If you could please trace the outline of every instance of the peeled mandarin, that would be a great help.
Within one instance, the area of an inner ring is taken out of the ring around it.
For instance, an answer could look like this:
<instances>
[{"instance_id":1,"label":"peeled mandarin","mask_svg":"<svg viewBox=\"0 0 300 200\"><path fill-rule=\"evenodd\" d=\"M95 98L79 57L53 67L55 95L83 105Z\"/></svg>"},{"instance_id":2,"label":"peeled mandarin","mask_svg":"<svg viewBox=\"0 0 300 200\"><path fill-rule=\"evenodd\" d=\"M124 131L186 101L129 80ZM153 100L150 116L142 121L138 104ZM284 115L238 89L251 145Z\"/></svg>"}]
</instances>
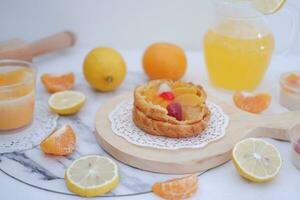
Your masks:
<instances>
[{"instance_id":1,"label":"peeled mandarin","mask_svg":"<svg viewBox=\"0 0 300 200\"><path fill-rule=\"evenodd\" d=\"M63 91L68 90L72 88L75 82L75 77L73 73L71 71L70 73L60 74L53 74L47 73L42 75L41 78L42 81L44 85L49 93L53 93Z\"/></svg>"},{"instance_id":2,"label":"peeled mandarin","mask_svg":"<svg viewBox=\"0 0 300 200\"><path fill-rule=\"evenodd\" d=\"M233 97L233 100L236 106L241 109L247 112L256 113L260 113L269 107L272 98L269 94L263 93L258 94L256 95L240 92L236 92Z\"/></svg>"},{"instance_id":3,"label":"peeled mandarin","mask_svg":"<svg viewBox=\"0 0 300 200\"><path fill-rule=\"evenodd\" d=\"M197 175L191 175L185 177L173 179L164 182L156 183L152 186L152 191L157 195L165 199L170 199L168 200L175 199L185 199L190 197L195 194L198 188L198 179Z\"/></svg>"},{"instance_id":4,"label":"peeled mandarin","mask_svg":"<svg viewBox=\"0 0 300 200\"><path fill-rule=\"evenodd\" d=\"M63 156L71 154L75 149L76 140L76 136L71 126L69 125L64 125L64 126L56 130L52 133L45 139L44 139L40 145L40 146L42 150L45 154L50 154L59 156Z\"/></svg>"}]
</instances>

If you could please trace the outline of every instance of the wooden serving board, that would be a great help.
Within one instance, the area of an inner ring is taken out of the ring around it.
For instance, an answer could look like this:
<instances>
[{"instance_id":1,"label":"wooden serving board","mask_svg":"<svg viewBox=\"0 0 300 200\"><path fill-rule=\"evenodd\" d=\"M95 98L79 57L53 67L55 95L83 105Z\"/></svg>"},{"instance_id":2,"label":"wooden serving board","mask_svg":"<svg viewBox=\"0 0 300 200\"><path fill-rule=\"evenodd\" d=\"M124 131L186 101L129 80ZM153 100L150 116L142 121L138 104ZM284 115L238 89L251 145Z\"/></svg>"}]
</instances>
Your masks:
<instances>
[{"instance_id":1,"label":"wooden serving board","mask_svg":"<svg viewBox=\"0 0 300 200\"><path fill-rule=\"evenodd\" d=\"M118 160L129 165L148 171L163 173L190 173L197 172L215 167L224 163L230 159L231 154L231 150L236 143L243 139L251 137L266 137L288 141L287 130L292 126L300 122L300 111L296 111L283 113L264 115L251 114L238 109L215 97L208 95L208 100L218 104L229 117L230 120L224 137L216 141L210 143L206 146L202 148L192 149L188 149L168 150L145 147L138 146L130 143L121 137L112 132L110 122L108 118L109 114L121 101L132 98L132 94L125 94L112 99L99 109L96 116L96 137L99 144L110 154Z\"/></svg>"}]
</instances>

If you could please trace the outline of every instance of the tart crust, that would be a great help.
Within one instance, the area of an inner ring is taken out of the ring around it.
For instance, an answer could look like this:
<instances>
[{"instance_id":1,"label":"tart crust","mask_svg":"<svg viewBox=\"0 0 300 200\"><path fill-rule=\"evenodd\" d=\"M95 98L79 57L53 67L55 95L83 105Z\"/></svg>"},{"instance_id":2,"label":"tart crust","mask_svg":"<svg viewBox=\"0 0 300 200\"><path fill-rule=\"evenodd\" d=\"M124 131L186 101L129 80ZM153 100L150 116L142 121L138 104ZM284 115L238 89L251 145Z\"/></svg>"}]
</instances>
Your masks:
<instances>
[{"instance_id":1,"label":"tart crust","mask_svg":"<svg viewBox=\"0 0 300 200\"><path fill-rule=\"evenodd\" d=\"M175 82L168 80L155 80L150 82L146 85L138 86L134 92L134 104L132 112L133 122L134 120L135 125L147 133L153 135L170 137L175 138L179 138L190 137L198 135L202 133L207 126L211 114L205 102L206 100L206 94L202 87L191 83L179 82ZM158 86L164 82L167 82L169 85L178 84L188 85L197 89L197 95L201 97L202 101L199 106L201 111L197 119L189 120L178 121L173 117L168 115L167 109L159 105L157 105L146 99L144 92L150 88L155 87L160 87Z\"/></svg>"}]
</instances>

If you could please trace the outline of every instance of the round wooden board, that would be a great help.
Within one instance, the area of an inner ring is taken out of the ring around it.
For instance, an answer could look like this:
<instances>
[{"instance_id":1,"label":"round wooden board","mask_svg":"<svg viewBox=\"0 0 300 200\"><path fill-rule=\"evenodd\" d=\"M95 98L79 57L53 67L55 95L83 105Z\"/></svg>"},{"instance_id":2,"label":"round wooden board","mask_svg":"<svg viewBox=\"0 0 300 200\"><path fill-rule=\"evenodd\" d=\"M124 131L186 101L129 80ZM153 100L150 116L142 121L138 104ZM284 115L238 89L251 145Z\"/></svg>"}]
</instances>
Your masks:
<instances>
[{"instance_id":1,"label":"round wooden board","mask_svg":"<svg viewBox=\"0 0 300 200\"><path fill-rule=\"evenodd\" d=\"M104 105L100 107L96 115L96 137L99 144L110 154L118 160L126 164L148 171L163 173L193 173L208 169L222 164L230 159L230 152L235 143L244 138L254 136L262 136L280 139L287 140L286 130L291 124L295 124L298 120L300 115L300 111L278 114L261 116L248 114L226 104L226 103L213 98L214 102L221 106L224 112L229 115L230 121L228 128L226 130L226 135L219 140L209 143L205 148L191 149L166 150L140 146L130 143L126 140L112 132L110 122L108 118L109 113L122 101L132 99L132 94L125 94L111 99Z\"/></svg>"}]
</instances>

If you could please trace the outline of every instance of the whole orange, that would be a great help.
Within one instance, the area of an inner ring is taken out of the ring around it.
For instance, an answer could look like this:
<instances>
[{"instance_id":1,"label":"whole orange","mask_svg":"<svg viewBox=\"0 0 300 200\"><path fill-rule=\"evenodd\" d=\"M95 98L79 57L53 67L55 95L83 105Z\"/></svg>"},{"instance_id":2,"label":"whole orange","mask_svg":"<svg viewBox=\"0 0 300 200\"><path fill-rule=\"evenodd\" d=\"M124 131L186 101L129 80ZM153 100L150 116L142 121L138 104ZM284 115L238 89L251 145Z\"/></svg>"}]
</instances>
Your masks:
<instances>
[{"instance_id":1,"label":"whole orange","mask_svg":"<svg viewBox=\"0 0 300 200\"><path fill-rule=\"evenodd\" d=\"M184 74L186 70L187 66L187 61L186 56L182 48L176 45L169 43L154 43L147 48L144 53L143 60L143 67L145 72L150 79L166 79L177 80L181 78Z\"/></svg>"}]
</instances>

